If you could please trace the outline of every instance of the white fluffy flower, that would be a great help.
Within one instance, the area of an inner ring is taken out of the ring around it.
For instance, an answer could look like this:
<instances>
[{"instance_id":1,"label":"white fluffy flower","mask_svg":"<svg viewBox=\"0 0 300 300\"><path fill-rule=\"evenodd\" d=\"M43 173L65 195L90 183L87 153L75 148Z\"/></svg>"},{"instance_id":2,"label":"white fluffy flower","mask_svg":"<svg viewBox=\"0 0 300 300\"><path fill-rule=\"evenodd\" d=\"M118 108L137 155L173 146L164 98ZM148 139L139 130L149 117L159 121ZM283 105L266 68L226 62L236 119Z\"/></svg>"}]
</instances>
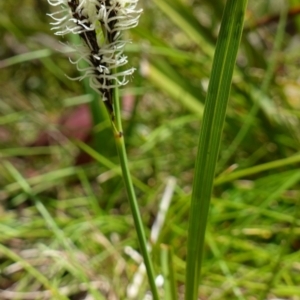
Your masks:
<instances>
[{"instance_id":1,"label":"white fluffy flower","mask_svg":"<svg viewBox=\"0 0 300 300\"><path fill-rule=\"evenodd\" d=\"M128 41L119 39L121 31L137 26L141 10L137 10L136 7L138 0L48 0L50 5L60 7L60 9L50 15L54 21L51 23L52 29L56 31L56 35L78 34L84 42L82 46L75 46L75 50L80 53L80 58L72 63L76 64L78 69L84 74L76 79L81 80L86 77L90 78L91 87L102 94L102 97L109 109L112 110L112 89L119 86L125 85L128 81L126 78L134 72L133 68L117 73L115 71L117 67L124 66L127 62L127 58L123 53L124 46ZM79 64L82 59L90 65L84 69L80 69Z\"/></svg>"}]
</instances>

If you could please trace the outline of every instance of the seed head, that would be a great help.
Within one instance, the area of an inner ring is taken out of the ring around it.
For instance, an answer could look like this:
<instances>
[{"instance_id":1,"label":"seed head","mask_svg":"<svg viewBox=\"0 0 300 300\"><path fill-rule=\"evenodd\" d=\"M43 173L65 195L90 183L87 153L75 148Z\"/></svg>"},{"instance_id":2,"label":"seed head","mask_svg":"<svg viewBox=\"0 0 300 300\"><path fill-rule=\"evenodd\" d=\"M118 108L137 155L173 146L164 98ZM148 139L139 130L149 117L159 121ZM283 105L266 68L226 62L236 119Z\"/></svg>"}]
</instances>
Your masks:
<instances>
[{"instance_id":1,"label":"seed head","mask_svg":"<svg viewBox=\"0 0 300 300\"><path fill-rule=\"evenodd\" d=\"M123 53L124 47L128 41L121 39L121 32L137 26L141 10L136 9L138 0L48 0L49 4L60 8L59 10L49 15L53 20L51 24L56 32L55 34L63 36L71 33L79 35L83 43L74 47L80 56L78 60L74 61L70 60L73 64L77 65L77 69L83 72L82 76L72 79L81 80L87 77L89 78L91 87L102 95L102 98L109 110L112 111L112 92L114 88L124 85L128 82L127 77L133 74L135 68L131 68L124 71L116 72L115 70L119 67L127 64L127 58ZM79 67L81 59L88 63L88 67L83 69Z\"/></svg>"}]
</instances>

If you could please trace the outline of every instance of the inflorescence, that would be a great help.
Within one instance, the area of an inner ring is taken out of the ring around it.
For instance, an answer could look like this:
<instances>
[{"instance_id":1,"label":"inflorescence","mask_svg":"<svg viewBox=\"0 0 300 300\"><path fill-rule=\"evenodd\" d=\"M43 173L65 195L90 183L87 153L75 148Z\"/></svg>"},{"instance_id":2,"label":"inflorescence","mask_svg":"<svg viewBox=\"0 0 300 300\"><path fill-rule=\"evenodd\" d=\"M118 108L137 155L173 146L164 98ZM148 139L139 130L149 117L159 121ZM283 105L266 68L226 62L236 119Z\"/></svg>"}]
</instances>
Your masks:
<instances>
[{"instance_id":1,"label":"inflorescence","mask_svg":"<svg viewBox=\"0 0 300 300\"><path fill-rule=\"evenodd\" d=\"M52 29L56 31L56 35L63 36L70 33L79 35L81 39L84 43L79 46L73 46L80 55L79 59L75 61L70 60L72 63L77 65L77 69L83 72L83 75L74 79L81 80L87 77L89 78L91 87L102 95L102 99L111 113L113 110L112 102L113 88L124 85L128 82L127 77L133 74L134 68L116 72L117 68L123 66L128 62L127 57L123 53L124 47L128 41L121 39L121 31L137 26L141 10L136 9L138 0L48 0L49 4L53 6L61 6L60 10L50 14L54 22L51 23ZM82 60L88 62L88 67L82 69L79 65Z\"/></svg>"}]
</instances>

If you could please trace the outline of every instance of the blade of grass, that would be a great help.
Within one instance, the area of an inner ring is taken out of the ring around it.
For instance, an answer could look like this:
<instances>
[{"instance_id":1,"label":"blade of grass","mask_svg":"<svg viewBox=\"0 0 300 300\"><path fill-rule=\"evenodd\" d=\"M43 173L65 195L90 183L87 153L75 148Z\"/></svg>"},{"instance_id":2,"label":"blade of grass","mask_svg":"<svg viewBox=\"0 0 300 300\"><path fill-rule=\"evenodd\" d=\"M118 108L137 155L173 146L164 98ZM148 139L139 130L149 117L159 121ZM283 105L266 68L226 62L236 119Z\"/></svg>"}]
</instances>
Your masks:
<instances>
[{"instance_id":1,"label":"blade of grass","mask_svg":"<svg viewBox=\"0 0 300 300\"><path fill-rule=\"evenodd\" d=\"M161 251L161 262L162 270L164 277L164 299L167 300L177 300L176 286L175 281L175 274L173 266L174 266L173 259L173 253L172 248L171 248L167 245L162 244L160 247Z\"/></svg>"},{"instance_id":2,"label":"blade of grass","mask_svg":"<svg viewBox=\"0 0 300 300\"><path fill-rule=\"evenodd\" d=\"M17 64L32 60L39 59L51 56L52 52L50 49L44 49L40 50L33 51L26 53L17 55L0 61L0 69L3 68L11 66Z\"/></svg>"},{"instance_id":3,"label":"blade of grass","mask_svg":"<svg viewBox=\"0 0 300 300\"><path fill-rule=\"evenodd\" d=\"M228 0L226 4L223 15L213 63L211 79L209 84L203 118L203 123L201 128L192 194L188 235L187 265L186 270L186 280L185 284L186 288L185 299L190 300L198 298L198 286L200 282L200 278L206 225L215 171L227 106L230 90L232 77L237 54L241 37L247 0Z\"/></svg>"},{"instance_id":4,"label":"blade of grass","mask_svg":"<svg viewBox=\"0 0 300 300\"><path fill-rule=\"evenodd\" d=\"M239 178L252 175L261 172L293 164L300 162L300 153L298 153L298 154L291 157L285 158L259 165L249 168L241 170L236 171L229 174L223 175L217 177L214 184L217 185L232 181Z\"/></svg>"},{"instance_id":5,"label":"blade of grass","mask_svg":"<svg viewBox=\"0 0 300 300\"><path fill-rule=\"evenodd\" d=\"M35 176L28 179L27 182L31 187L35 185L41 184L45 182L49 183L53 181L54 182L63 178L67 177L71 177L76 175L76 171L80 168L78 167L68 167L68 168L52 171L44 174L38 175ZM7 185L3 188L3 192L8 193L13 193L19 191L21 188L20 183L16 181Z\"/></svg>"},{"instance_id":6,"label":"blade of grass","mask_svg":"<svg viewBox=\"0 0 300 300\"><path fill-rule=\"evenodd\" d=\"M56 146L50 146L52 147L46 146L48 147L34 147L30 148L26 147L13 148L1 149L0 152L0 157L5 158L3 157L21 156L25 156L44 155L49 155L51 152L51 147L52 149Z\"/></svg>"}]
</instances>

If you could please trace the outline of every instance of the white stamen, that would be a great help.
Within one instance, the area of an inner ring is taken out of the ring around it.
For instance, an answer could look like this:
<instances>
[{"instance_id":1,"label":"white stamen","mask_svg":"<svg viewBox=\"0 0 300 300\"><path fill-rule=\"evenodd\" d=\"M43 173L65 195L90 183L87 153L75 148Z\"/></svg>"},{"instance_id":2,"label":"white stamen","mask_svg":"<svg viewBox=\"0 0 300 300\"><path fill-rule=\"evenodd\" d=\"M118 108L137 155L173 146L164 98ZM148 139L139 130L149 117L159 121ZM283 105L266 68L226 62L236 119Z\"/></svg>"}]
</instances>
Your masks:
<instances>
[{"instance_id":1,"label":"white stamen","mask_svg":"<svg viewBox=\"0 0 300 300\"><path fill-rule=\"evenodd\" d=\"M139 17L142 11L141 9L137 10L136 7L138 0L111 0L108 5L105 0L48 0L49 4L55 7L60 6L59 10L48 15L53 19L52 26L52 30L56 31L55 35L79 34L84 42L85 46L74 46L74 50L81 56L76 60L70 60L71 63L76 65L78 70L84 74L72 80L82 80L89 76L91 87L103 94L103 101L107 101L106 90L124 85L129 81L125 78L133 74L134 68L113 74L113 70L128 63L127 58L123 53L123 50L128 41L119 39L122 31L135 27L138 23ZM89 66L85 68L80 68L80 63L83 59Z\"/></svg>"}]
</instances>

